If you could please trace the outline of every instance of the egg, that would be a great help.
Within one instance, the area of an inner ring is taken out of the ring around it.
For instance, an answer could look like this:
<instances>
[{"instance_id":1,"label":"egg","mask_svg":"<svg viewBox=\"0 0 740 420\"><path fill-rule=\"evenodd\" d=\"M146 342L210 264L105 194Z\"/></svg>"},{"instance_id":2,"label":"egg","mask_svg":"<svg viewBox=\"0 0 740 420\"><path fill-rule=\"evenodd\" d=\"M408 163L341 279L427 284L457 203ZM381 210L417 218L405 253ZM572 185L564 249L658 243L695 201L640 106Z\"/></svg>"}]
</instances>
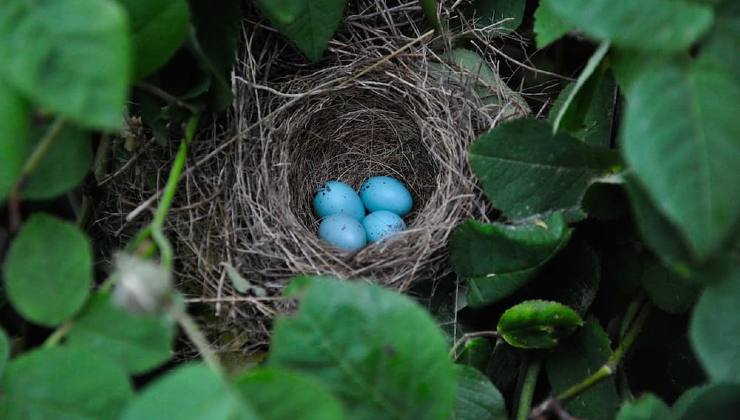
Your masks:
<instances>
[{"instance_id":1,"label":"egg","mask_svg":"<svg viewBox=\"0 0 740 420\"><path fill-rule=\"evenodd\" d=\"M319 237L338 249L345 251L355 251L364 247L367 243L367 239L365 230L362 224L355 218L342 214L336 214L325 217L321 222L319 228Z\"/></svg>"},{"instance_id":2,"label":"egg","mask_svg":"<svg viewBox=\"0 0 740 420\"><path fill-rule=\"evenodd\" d=\"M413 203L412 197L410 193L403 183L392 177L386 176L376 176L370 178L364 182L360 188L360 197L366 209L370 212L381 210L389 211L403 217L412 209Z\"/></svg>"},{"instance_id":3,"label":"egg","mask_svg":"<svg viewBox=\"0 0 740 420\"><path fill-rule=\"evenodd\" d=\"M406 225L402 218L395 213L384 210L378 210L380 211L375 211L366 216L362 223L367 235L367 239L371 242L375 242L393 235L406 229Z\"/></svg>"},{"instance_id":4,"label":"egg","mask_svg":"<svg viewBox=\"0 0 740 420\"><path fill-rule=\"evenodd\" d=\"M343 214L360 221L365 217L365 211L364 206L359 196L351 186L339 181L328 181L323 186L318 189L313 201L314 210L317 216L321 218L336 214Z\"/></svg>"}]
</instances>

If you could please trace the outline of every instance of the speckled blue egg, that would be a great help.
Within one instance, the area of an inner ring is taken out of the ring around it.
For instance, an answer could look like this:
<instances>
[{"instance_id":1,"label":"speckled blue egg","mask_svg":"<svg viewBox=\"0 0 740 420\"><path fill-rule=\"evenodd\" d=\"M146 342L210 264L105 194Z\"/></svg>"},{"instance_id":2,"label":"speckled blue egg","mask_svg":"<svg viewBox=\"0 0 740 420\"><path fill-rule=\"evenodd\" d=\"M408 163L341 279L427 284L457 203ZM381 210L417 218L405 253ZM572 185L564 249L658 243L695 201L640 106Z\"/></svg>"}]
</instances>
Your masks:
<instances>
[{"instance_id":1,"label":"speckled blue egg","mask_svg":"<svg viewBox=\"0 0 740 420\"><path fill-rule=\"evenodd\" d=\"M319 228L319 237L338 249L345 251L355 251L364 247L367 243L367 239L365 230L362 224L354 218L343 214L336 214L325 217L321 222Z\"/></svg>"},{"instance_id":2,"label":"speckled blue egg","mask_svg":"<svg viewBox=\"0 0 740 420\"><path fill-rule=\"evenodd\" d=\"M412 209L413 203L412 197L410 193L403 183L392 177L386 176L376 176L370 178L364 182L360 188L360 197L366 209L370 212L381 210L390 211L400 216L404 216Z\"/></svg>"},{"instance_id":3,"label":"speckled blue egg","mask_svg":"<svg viewBox=\"0 0 740 420\"><path fill-rule=\"evenodd\" d=\"M384 210L379 210L368 214L362 223L367 234L368 241L375 242L393 235L406 229L406 225L402 218L395 213Z\"/></svg>"},{"instance_id":4,"label":"speckled blue egg","mask_svg":"<svg viewBox=\"0 0 740 420\"><path fill-rule=\"evenodd\" d=\"M319 188L314 198L313 203L314 210L317 216L321 218L336 214L341 214L349 216L359 221L365 217L365 211L364 206L359 196L351 186L339 181L329 181Z\"/></svg>"}]
</instances>

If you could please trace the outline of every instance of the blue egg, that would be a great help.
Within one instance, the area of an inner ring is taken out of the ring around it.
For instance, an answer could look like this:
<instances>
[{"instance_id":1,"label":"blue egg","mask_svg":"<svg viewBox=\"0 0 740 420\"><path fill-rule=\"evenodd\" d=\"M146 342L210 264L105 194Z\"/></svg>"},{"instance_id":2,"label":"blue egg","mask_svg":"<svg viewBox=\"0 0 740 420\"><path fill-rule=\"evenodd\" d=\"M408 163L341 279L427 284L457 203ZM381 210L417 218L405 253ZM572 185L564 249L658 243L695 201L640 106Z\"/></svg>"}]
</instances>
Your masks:
<instances>
[{"instance_id":1,"label":"blue egg","mask_svg":"<svg viewBox=\"0 0 740 420\"><path fill-rule=\"evenodd\" d=\"M383 210L379 210L371 213L362 221L367 237L370 242L375 242L393 235L406 229L406 225L402 218L393 212Z\"/></svg>"},{"instance_id":2,"label":"blue egg","mask_svg":"<svg viewBox=\"0 0 740 420\"><path fill-rule=\"evenodd\" d=\"M319 237L339 249L345 251L355 251L364 247L367 243L366 233L361 223L353 217L341 214L335 214L327 217L322 220L319 227Z\"/></svg>"},{"instance_id":3,"label":"blue egg","mask_svg":"<svg viewBox=\"0 0 740 420\"><path fill-rule=\"evenodd\" d=\"M342 182L336 181L328 181L318 190L314 198L313 203L314 210L317 216L321 218L336 214L343 214L360 221L365 217L365 212L363 204L359 196L352 187Z\"/></svg>"},{"instance_id":4,"label":"blue egg","mask_svg":"<svg viewBox=\"0 0 740 420\"><path fill-rule=\"evenodd\" d=\"M412 209L413 203L412 197L410 193L403 183L392 177L386 176L376 176L370 178L364 182L360 188L360 195L361 199L368 211L373 212L373 211L384 210L392 212L400 216L404 216Z\"/></svg>"}]
</instances>

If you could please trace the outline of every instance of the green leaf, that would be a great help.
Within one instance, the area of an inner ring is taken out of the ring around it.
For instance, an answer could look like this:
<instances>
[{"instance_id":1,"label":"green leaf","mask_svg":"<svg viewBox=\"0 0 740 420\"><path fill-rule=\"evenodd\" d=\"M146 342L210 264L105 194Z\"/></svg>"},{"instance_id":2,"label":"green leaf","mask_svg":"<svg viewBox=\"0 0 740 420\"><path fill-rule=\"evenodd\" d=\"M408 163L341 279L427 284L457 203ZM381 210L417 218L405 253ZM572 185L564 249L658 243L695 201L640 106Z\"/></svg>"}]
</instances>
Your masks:
<instances>
[{"instance_id":1,"label":"green leaf","mask_svg":"<svg viewBox=\"0 0 740 420\"><path fill-rule=\"evenodd\" d=\"M0 166L0 205L13 189L30 149L29 133L30 123L30 112L29 107L25 100L3 82L0 79L0 127L0 149L2 153L2 162Z\"/></svg>"},{"instance_id":2,"label":"green leaf","mask_svg":"<svg viewBox=\"0 0 740 420\"><path fill-rule=\"evenodd\" d=\"M557 301L573 309L582 316L586 313L596 297L600 285L601 269L599 257L583 240L571 241L559 254L549 261L538 275L533 286L537 291L537 297L547 300Z\"/></svg>"},{"instance_id":3,"label":"green leaf","mask_svg":"<svg viewBox=\"0 0 740 420\"><path fill-rule=\"evenodd\" d=\"M657 261L651 258L646 261L640 281L651 300L656 306L665 311L672 314L677 314L682 313L690 309L694 303L700 291L699 286L685 277L678 275L674 272L670 271Z\"/></svg>"},{"instance_id":4,"label":"green leaf","mask_svg":"<svg viewBox=\"0 0 740 420\"><path fill-rule=\"evenodd\" d=\"M583 31L586 35L599 40L610 40L616 45L642 50L658 52L674 52L687 49L695 42L712 26L713 14L710 7L684 1L666 0L652 0L648 2L641 0L624 0L617 2L606 0L543 0L549 9L560 18Z\"/></svg>"},{"instance_id":5,"label":"green leaf","mask_svg":"<svg viewBox=\"0 0 740 420\"><path fill-rule=\"evenodd\" d=\"M10 354L11 349L10 340L5 331L0 326L0 378L2 377L8 360L9 360Z\"/></svg>"},{"instance_id":6,"label":"green leaf","mask_svg":"<svg viewBox=\"0 0 740 420\"><path fill-rule=\"evenodd\" d=\"M722 279L715 279L715 283L709 284L705 289L694 308L689 330L692 345L697 356L709 377L714 381L740 381L740 337L737 333L740 329L740 314L737 310L740 305L740 266L736 262L734 268Z\"/></svg>"},{"instance_id":7,"label":"green leaf","mask_svg":"<svg viewBox=\"0 0 740 420\"><path fill-rule=\"evenodd\" d=\"M240 378L236 380L235 387L260 415L260 419L269 420L340 420L345 419L343 408L337 399L320 384L300 374L273 368L262 368L249 371Z\"/></svg>"},{"instance_id":8,"label":"green leaf","mask_svg":"<svg viewBox=\"0 0 740 420\"><path fill-rule=\"evenodd\" d=\"M677 400L672 410L672 419L684 420L727 419L733 419L737 417L738 409L740 406L740 384L734 383L718 383L692 389L688 391Z\"/></svg>"},{"instance_id":9,"label":"green leaf","mask_svg":"<svg viewBox=\"0 0 740 420\"><path fill-rule=\"evenodd\" d=\"M633 401L628 401L622 405L617 416L617 420L666 420L670 419L670 411L667 405L659 398L652 394L645 394L638 399Z\"/></svg>"},{"instance_id":10,"label":"green leaf","mask_svg":"<svg viewBox=\"0 0 740 420\"><path fill-rule=\"evenodd\" d=\"M565 35L573 29L573 25L562 18L553 10L553 6L549 2L541 1L535 12L534 17L535 21L534 26L536 42L538 48L543 48Z\"/></svg>"},{"instance_id":11,"label":"green leaf","mask_svg":"<svg viewBox=\"0 0 740 420\"><path fill-rule=\"evenodd\" d=\"M117 0L128 12L130 26L132 34L134 74L134 79L140 79L148 75L168 61L183 42L189 26L190 13L186 0L149 0L144 2L137 0Z\"/></svg>"},{"instance_id":12,"label":"green leaf","mask_svg":"<svg viewBox=\"0 0 740 420\"><path fill-rule=\"evenodd\" d=\"M10 363L2 380L2 393L0 397L0 417L7 420L44 419L115 419L129 399L134 395L128 378L122 370L107 359L86 351L59 347L35 349L16 358Z\"/></svg>"},{"instance_id":13,"label":"green leaf","mask_svg":"<svg viewBox=\"0 0 740 420\"><path fill-rule=\"evenodd\" d=\"M489 339L482 337L475 337L465 342L455 361L458 364L469 366L482 370L485 369L491 355L493 348Z\"/></svg>"},{"instance_id":14,"label":"green leaf","mask_svg":"<svg viewBox=\"0 0 740 420\"><path fill-rule=\"evenodd\" d=\"M519 93L513 91L477 52L462 48L455 48L450 53L443 56L451 68L443 67L436 70L437 63L429 63L431 72L435 70L440 73L440 79L449 79L465 86L471 86L486 108L496 110L502 122L529 113L529 107ZM506 98L503 103L502 98Z\"/></svg>"},{"instance_id":15,"label":"green leaf","mask_svg":"<svg viewBox=\"0 0 740 420\"><path fill-rule=\"evenodd\" d=\"M594 180L620 167L620 159L614 151L588 145L564 133L553 134L550 125L542 120L520 119L499 126L477 139L470 148L469 157L472 168L479 179L489 200L509 218L518 219L549 212L577 207L587 187Z\"/></svg>"},{"instance_id":16,"label":"green leaf","mask_svg":"<svg viewBox=\"0 0 740 420\"><path fill-rule=\"evenodd\" d=\"M236 58L237 45L241 29L241 12L239 0L222 0L215 2L208 0L189 0L190 7L195 34L191 33L187 43L190 50L209 79L205 85L206 93L198 92L208 109L215 112L225 110L234 100L229 77ZM189 99L190 95L185 95L183 99Z\"/></svg>"},{"instance_id":17,"label":"green leaf","mask_svg":"<svg viewBox=\"0 0 740 420\"><path fill-rule=\"evenodd\" d=\"M80 184L90 170L92 159L92 146L89 133L74 127L68 126L62 128L56 139L23 186L22 193L23 198L33 200L39 200L52 198L70 190ZM34 143L39 143L43 134L43 130L35 130Z\"/></svg>"},{"instance_id":18,"label":"green leaf","mask_svg":"<svg viewBox=\"0 0 740 420\"><path fill-rule=\"evenodd\" d=\"M575 329L583 325L583 321L577 313L570 308L557 302L538 300L532 300L523 302L508 309L501 315L497 327L498 333L506 342L515 347L524 348L551 348L558 345L559 340L568 336L573 333Z\"/></svg>"},{"instance_id":19,"label":"green leaf","mask_svg":"<svg viewBox=\"0 0 740 420\"><path fill-rule=\"evenodd\" d=\"M198 364L190 364L181 366L147 386L125 409L120 419L125 420L172 419L185 420L256 420L260 418L255 415L251 407L233 391L228 389L221 378L212 370L206 366Z\"/></svg>"},{"instance_id":20,"label":"green leaf","mask_svg":"<svg viewBox=\"0 0 740 420\"><path fill-rule=\"evenodd\" d=\"M10 247L4 265L5 288L11 303L18 312L30 321L49 327L57 325L74 315L83 305L89 293L92 279L92 253L89 241L85 235L73 225L46 214L34 214L25 223Z\"/></svg>"},{"instance_id":21,"label":"green leaf","mask_svg":"<svg viewBox=\"0 0 740 420\"><path fill-rule=\"evenodd\" d=\"M568 340L559 345L555 351L547 357L546 368L548 379L556 394L560 393L577 384L603 366L612 353L610 340L598 321L593 317L589 317L582 328ZM594 420L614 418L619 401L614 378L610 377L584 391L565 403L564 407L567 412L576 417Z\"/></svg>"},{"instance_id":22,"label":"green leaf","mask_svg":"<svg viewBox=\"0 0 740 420\"><path fill-rule=\"evenodd\" d=\"M715 10L716 19L715 24L702 46L701 53L702 60L711 61L713 65L721 67L726 66L730 74L740 80L740 62L727 58L736 55L737 51L737 40L740 39L740 3L733 1L723 1Z\"/></svg>"},{"instance_id":23,"label":"green leaf","mask_svg":"<svg viewBox=\"0 0 740 420\"><path fill-rule=\"evenodd\" d=\"M483 28L489 26L506 19L502 24L496 26L491 32L498 35L506 35L516 30L521 25L527 0L475 0L472 5L477 19L476 26Z\"/></svg>"},{"instance_id":24,"label":"green leaf","mask_svg":"<svg viewBox=\"0 0 740 420\"><path fill-rule=\"evenodd\" d=\"M257 5L274 26L285 36L295 43L300 50L304 53L309 60L316 61L320 58L326 49L329 41L333 36L341 21L347 0L257 0Z\"/></svg>"},{"instance_id":25,"label":"green leaf","mask_svg":"<svg viewBox=\"0 0 740 420\"><path fill-rule=\"evenodd\" d=\"M85 349L110 358L123 368L133 374L143 373L160 365L172 356L172 346L175 336L173 321L152 316L133 314L114 306L108 293L95 295L76 319L67 337L67 341L70 346Z\"/></svg>"},{"instance_id":26,"label":"green leaf","mask_svg":"<svg viewBox=\"0 0 740 420\"><path fill-rule=\"evenodd\" d=\"M610 45L608 41L606 41L601 43L597 49L589 59L586 65L579 75L578 78L569 91L562 104L557 110L553 119L552 118L553 131L556 132L560 129L563 118L570 109L570 107L575 98L589 79L591 79L597 69L608 52Z\"/></svg>"},{"instance_id":27,"label":"green leaf","mask_svg":"<svg viewBox=\"0 0 740 420\"><path fill-rule=\"evenodd\" d=\"M625 185L630 199L633 215L636 221L637 227L645 244L650 249L668 266L674 270L685 275L690 274L690 267L693 263L693 257L682 234L659 210L637 179L633 176L627 176Z\"/></svg>"},{"instance_id":28,"label":"green leaf","mask_svg":"<svg viewBox=\"0 0 740 420\"><path fill-rule=\"evenodd\" d=\"M436 30L440 30L440 24L437 13L437 0L420 0L420 5L424 14L427 19Z\"/></svg>"},{"instance_id":29,"label":"green leaf","mask_svg":"<svg viewBox=\"0 0 740 420\"><path fill-rule=\"evenodd\" d=\"M507 420L507 415L506 408L504 400L501 394L486 376L476 369L472 367L463 365L455 365L455 369L457 380L456 402L452 420Z\"/></svg>"},{"instance_id":30,"label":"green leaf","mask_svg":"<svg viewBox=\"0 0 740 420\"><path fill-rule=\"evenodd\" d=\"M511 226L498 223L487 224L471 220L466 221L456 229L452 236L450 248L450 260L455 271L468 280L468 304L474 307L497 301L513 293L531 280L544 264L560 251L569 240L572 230L567 227L564 217L559 213L545 220L529 224Z\"/></svg>"},{"instance_id":31,"label":"green leaf","mask_svg":"<svg viewBox=\"0 0 740 420\"><path fill-rule=\"evenodd\" d=\"M656 206L686 237L692 251L701 260L705 260L720 248L740 219L740 187L735 175L729 168L740 167L740 128L733 106L740 102L740 86L731 74L707 60L700 59L688 65L676 63L650 67L634 81L627 93L628 106L625 114L623 132L625 157Z\"/></svg>"},{"instance_id":32,"label":"green leaf","mask_svg":"<svg viewBox=\"0 0 740 420\"><path fill-rule=\"evenodd\" d=\"M581 140L594 146L609 147L612 121L614 110L615 81L610 71L600 71L587 80L580 92L576 94L561 121L559 129L564 131ZM567 98L571 96L575 86L575 82L571 82L563 89L554 103L547 118L552 123L564 105Z\"/></svg>"},{"instance_id":33,"label":"green leaf","mask_svg":"<svg viewBox=\"0 0 740 420\"><path fill-rule=\"evenodd\" d=\"M130 55L129 34L126 15L122 8L113 0L49 0L43 1L5 0L0 12L0 57L5 57L0 72L9 84L38 105L86 127L102 129L116 129L121 126L130 78Z\"/></svg>"},{"instance_id":34,"label":"green leaf","mask_svg":"<svg viewBox=\"0 0 740 420\"><path fill-rule=\"evenodd\" d=\"M445 338L430 315L409 298L383 289L377 285L320 278L298 277L285 292L302 295L300 308L294 316L277 319L275 324L269 364L305 373L319 380L343 402L351 419L404 419L410 416L420 419L448 419L453 409L455 384L453 364L448 358Z\"/></svg>"}]
</instances>

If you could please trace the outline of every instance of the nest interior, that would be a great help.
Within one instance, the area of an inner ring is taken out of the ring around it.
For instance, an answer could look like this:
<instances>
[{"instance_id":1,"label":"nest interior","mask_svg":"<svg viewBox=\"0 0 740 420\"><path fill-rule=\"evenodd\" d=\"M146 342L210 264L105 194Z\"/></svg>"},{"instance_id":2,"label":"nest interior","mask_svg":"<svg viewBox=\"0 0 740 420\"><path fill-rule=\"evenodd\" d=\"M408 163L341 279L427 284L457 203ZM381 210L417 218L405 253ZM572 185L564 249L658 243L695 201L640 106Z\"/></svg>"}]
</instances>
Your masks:
<instances>
[{"instance_id":1,"label":"nest interior","mask_svg":"<svg viewBox=\"0 0 740 420\"><path fill-rule=\"evenodd\" d=\"M176 249L176 277L191 301L215 306L215 314L203 320L222 349L242 349L266 343L271 318L291 307L279 297L289 278L298 274L327 274L345 278L362 278L404 291L417 281L438 278L450 272L446 250L448 237L459 222L468 217L485 218L489 210L468 166L467 147L478 135L502 121L528 114L526 103L502 81L485 84L486 96L481 97L479 75L461 68L443 56L453 41L444 34L421 33L426 24L416 2L389 5L385 0L353 2L324 59L309 66L284 39L264 25L257 13L244 21L242 47L232 81L236 99L226 122L201 131L194 141L185 175L166 225ZM391 175L403 181L412 192L415 207L407 217L407 231L353 253L340 252L317 238L318 221L312 212L311 201L318 186L330 179L342 180L357 188L368 176ZM162 150L144 137L140 151L112 161L114 177L106 185L106 207L98 209L97 228L123 238L146 218L142 209L152 209L174 155L174 145ZM267 294L237 293L228 278L234 271ZM492 58L483 54L488 65L495 68Z\"/></svg>"}]
</instances>

